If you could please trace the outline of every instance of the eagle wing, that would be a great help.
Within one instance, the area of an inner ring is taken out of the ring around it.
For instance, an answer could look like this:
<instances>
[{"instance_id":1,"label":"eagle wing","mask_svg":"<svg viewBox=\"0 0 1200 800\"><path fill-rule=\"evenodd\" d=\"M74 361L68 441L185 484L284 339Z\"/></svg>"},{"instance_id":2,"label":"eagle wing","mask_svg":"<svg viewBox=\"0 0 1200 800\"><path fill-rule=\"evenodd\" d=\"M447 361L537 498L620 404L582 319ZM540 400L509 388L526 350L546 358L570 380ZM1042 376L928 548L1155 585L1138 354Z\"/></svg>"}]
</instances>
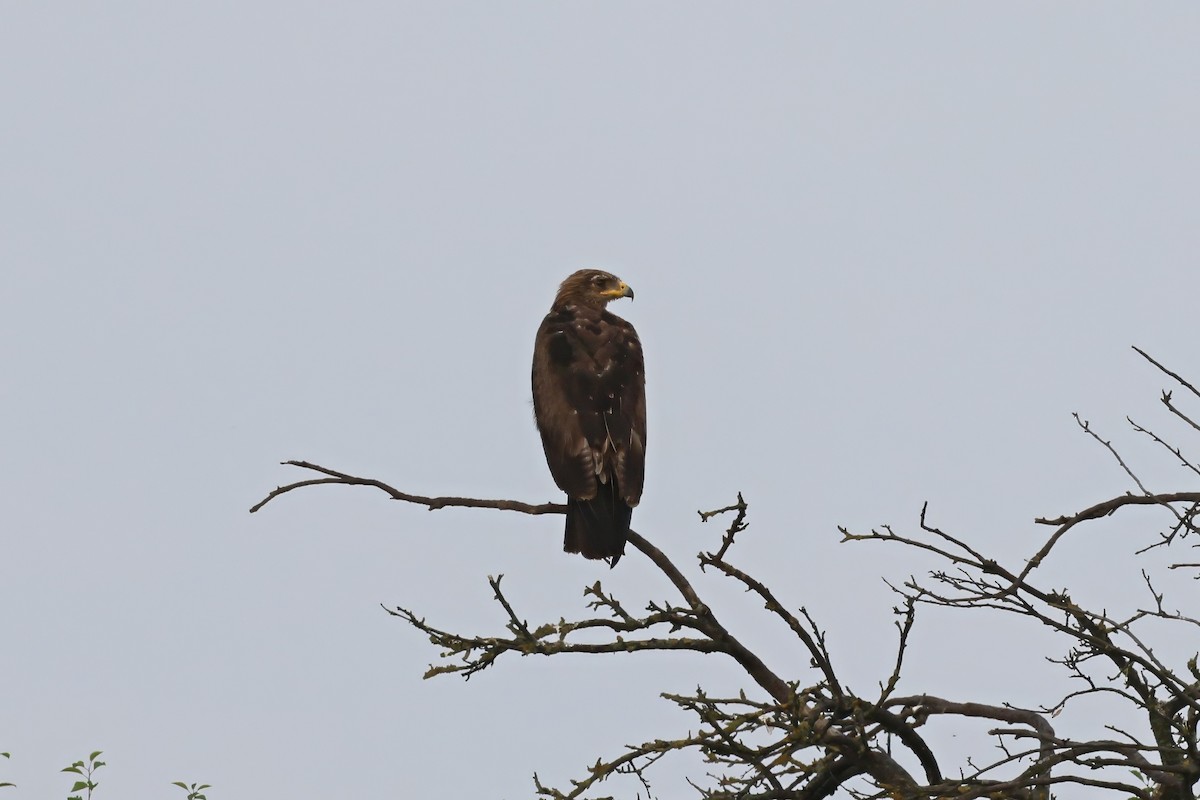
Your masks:
<instances>
[{"instance_id":1,"label":"eagle wing","mask_svg":"<svg viewBox=\"0 0 1200 800\"><path fill-rule=\"evenodd\" d=\"M630 509L640 502L644 477L646 431L643 353L633 325L603 309L567 305L552 309L543 321L536 336L532 378L535 416L550 470L557 485L573 500L590 500L596 497L602 485L616 486L620 498Z\"/></svg>"}]
</instances>

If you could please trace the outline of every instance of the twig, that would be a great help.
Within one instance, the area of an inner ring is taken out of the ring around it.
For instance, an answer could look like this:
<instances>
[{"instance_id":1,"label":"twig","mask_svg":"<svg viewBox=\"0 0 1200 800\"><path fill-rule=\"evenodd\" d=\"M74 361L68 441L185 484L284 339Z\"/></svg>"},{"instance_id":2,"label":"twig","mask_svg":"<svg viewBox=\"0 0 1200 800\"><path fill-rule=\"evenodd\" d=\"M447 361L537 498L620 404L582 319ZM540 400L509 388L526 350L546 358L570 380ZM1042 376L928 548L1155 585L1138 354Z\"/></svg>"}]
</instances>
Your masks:
<instances>
[{"instance_id":1,"label":"twig","mask_svg":"<svg viewBox=\"0 0 1200 800\"><path fill-rule=\"evenodd\" d=\"M740 490L737 494L738 503L724 508L706 512L698 511L702 522L706 522L713 517L731 511L737 511L736 516L724 535L719 550L714 558L718 560L722 559L733 544L736 535L747 528L746 519L748 508ZM704 565L702 560L702 570Z\"/></svg>"},{"instance_id":2,"label":"twig","mask_svg":"<svg viewBox=\"0 0 1200 800\"><path fill-rule=\"evenodd\" d=\"M1060 539L1073 527L1082 522L1107 516L1124 506L1135 505L1155 505L1166 506L1171 503L1180 502L1200 503L1200 492L1176 492L1176 493L1141 495L1125 495L1096 504L1072 516L1062 516L1055 518L1035 518L1034 522L1038 524L1060 526L1041 549L1031 558L1018 577L1023 580L1035 569L1039 566Z\"/></svg>"},{"instance_id":3,"label":"twig","mask_svg":"<svg viewBox=\"0 0 1200 800\"><path fill-rule=\"evenodd\" d=\"M374 487L389 495L392 499L426 506L430 511L450 507L485 508L514 511L531 515L554 514L566 514L567 505L555 503L533 504L510 500L495 500L461 497L428 497L406 493L378 480L354 476L304 461L289 460L280 463L325 474L328 478L304 480L278 487L249 509L254 514L272 500L286 493L307 486L333 484Z\"/></svg>"},{"instance_id":4,"label":"twig","mask_svg":"<svg viewBox=\"0 0 1200 800\"><path fill-rule=\"evenodd\" d=\"M1133 349L1140 355L1163 372L1173 378L1199 398L1200 398L1200 390L1199 390L1180 376L1164 366L1138 347L1133 346Z\"/></svg>"}]
</instances>

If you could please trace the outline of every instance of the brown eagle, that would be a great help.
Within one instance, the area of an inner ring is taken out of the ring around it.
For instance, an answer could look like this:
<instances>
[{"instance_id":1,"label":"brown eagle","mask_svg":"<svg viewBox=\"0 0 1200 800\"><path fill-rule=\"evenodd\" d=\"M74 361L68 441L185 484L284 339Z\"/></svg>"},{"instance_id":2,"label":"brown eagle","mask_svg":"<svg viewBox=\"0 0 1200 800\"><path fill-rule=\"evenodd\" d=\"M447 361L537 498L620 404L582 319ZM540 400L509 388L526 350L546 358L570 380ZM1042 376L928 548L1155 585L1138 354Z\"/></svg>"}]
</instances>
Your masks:
<instances>
[{"instance_id":1,"label":"brown eagle","mask_svg":"<svg viewBox=\"0 0 1200 800\"><path fill-rule=\"evenodd\" d=\"M628 285L614 275L598 270L581 270L566 278L536 335L532 373L534 413L554 482L568 495L564 550L591 559L605 559L613 567L624 553L633 507L639 503L643 487L646 429L643 352L634 326L605 309L610 300L635 295Z\"/></svg>"}]
</instances>

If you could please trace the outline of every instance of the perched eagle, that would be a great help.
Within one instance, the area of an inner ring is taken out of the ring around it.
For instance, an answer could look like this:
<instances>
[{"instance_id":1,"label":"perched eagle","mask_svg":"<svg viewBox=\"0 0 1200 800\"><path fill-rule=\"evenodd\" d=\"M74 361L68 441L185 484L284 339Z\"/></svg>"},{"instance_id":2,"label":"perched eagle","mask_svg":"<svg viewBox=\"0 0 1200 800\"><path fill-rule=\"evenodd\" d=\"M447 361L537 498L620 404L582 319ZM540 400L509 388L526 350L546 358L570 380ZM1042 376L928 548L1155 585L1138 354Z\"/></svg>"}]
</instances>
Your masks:
<instances>
[{"instance_id":1,"label":"perched eagle","mask_svg":"<svg viewBox=\"0 0 1200 800\"><path fill-rule=\"evenodd\" d=\"M551 308L536 334L532 373L534 413L548 464L555 482L568 496L564 550L591 559L606 559L613 567L624 553L633 507L639 503L643 486L646 433L643 354L638 336L630 323L605 310L611 300L635 295L626 283L610 273L584 269L571 275L562 283Z\"/></svg>"}]
</instances>

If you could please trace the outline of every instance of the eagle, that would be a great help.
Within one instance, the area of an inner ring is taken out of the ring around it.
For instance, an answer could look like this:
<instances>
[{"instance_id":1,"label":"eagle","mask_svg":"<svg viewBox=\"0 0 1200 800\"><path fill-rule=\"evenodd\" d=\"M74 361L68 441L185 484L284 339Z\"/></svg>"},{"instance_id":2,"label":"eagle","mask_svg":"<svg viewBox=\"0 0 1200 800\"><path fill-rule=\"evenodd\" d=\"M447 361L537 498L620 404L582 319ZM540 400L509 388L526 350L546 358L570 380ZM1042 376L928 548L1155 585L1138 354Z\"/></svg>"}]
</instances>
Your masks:
<instances>
[{"instance_id":1,"label":"eagle","mask_svg":"<svg viewBox=\"0 0 1200 800\"><path fill-rule=\"evenodd\" d=\"M553 303L536 334L532 370L533 409L548 465L556 485L568 495L564 551L615 565L624 553L633 508L639 503L643 487L646 435L643 351L634 326L605 309L610 300L635 296L631 288L618 277L600 270L580 270L569 276L560 286Z\"/></svg>"}]
</instances>

